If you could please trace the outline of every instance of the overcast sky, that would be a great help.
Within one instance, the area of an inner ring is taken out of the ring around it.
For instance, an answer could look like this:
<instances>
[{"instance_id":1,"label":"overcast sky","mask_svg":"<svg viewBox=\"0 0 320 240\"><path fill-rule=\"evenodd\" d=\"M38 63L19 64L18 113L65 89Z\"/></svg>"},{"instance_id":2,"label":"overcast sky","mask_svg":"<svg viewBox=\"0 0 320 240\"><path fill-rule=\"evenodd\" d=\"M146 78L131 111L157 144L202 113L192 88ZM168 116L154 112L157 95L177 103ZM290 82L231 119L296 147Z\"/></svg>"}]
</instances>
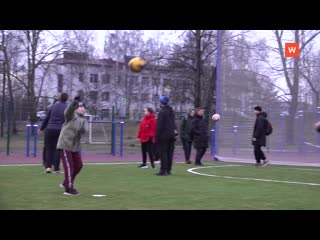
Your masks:
<instances>
[{"instance_id":1,"label":"overcast sky","mask_svg":"<svg viewBox=\"0 0 320 240\"><path fill-rule=\"evenodd\" d=\"M181 40L182 39L178 37L186 30L144 30L144 38L146 41L149 37L150 38L155 36L160 32L164 34L160 37L162 41L168 43L173 43L181 41ZM272 39L274 38L273 33L269 30L270 31L264 30L257 30L259 31L254 31L249 35L253 38L250 40L255 41L262 38L266 38L267 42L267 44L276 47L276 42ZM97 30L95 31L96 37L96 47L100 55L102 56L103 52L106 30ZM276 80L276 84L282 88L287 89L286 83L284 78L279 78L281 79ZM239 30L235 30L234 32L240 32Z\"/></svg>"},{"instance_id":2,"label":"overcast sky","mask_svg":"<svg viewBox=\"0 0 320 240\"><path fill-rule=\"evenodd\" d=\"M160 33L163 33L160 39L164 42L168 43L181 42L181 38L178 37L186 30L144 30L144 39L146 40L151 37L153 37ZM255 41L259 39L265 38L267 41L267 45L277 47L277 44L274 38L272 31L268 30L255 30L249 34L251 41ZM104 40L105 40L106 30L95 30L95 42L96 42L95 46L100 56L103 56ZM282 76L281 78L277 79L276 84L282 88L287 89L285 80ZM316 42L317 49L320 49L320 38L315 40ZM282 42L287 42L290 36L284 36L284 41ZM63 30L57 30L53 32L63 33ZM275 59L273 54L273 57L271 53L270 59ZM233 32L240 32L240 30L236 30Z\"/></svg>"}]
</instances>

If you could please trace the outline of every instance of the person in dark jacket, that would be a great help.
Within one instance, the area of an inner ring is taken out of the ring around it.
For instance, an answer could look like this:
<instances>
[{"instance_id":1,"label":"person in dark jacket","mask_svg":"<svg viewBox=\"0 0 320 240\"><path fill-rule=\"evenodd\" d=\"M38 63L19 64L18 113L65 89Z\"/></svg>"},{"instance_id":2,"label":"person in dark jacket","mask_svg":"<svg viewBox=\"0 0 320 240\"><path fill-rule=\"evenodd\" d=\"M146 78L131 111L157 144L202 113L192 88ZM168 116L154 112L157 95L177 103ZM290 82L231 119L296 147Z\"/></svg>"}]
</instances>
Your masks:
<instances>
[{"instance_id":1,"label":"person in dark jacket","mask_svg":"<svg viewBox=\"0 0 320 240\"><path fill-rule=\"evenodd\" d=\"M204 108L201 108L201 107L196 109L194 119L192 123L192 133L194 142L194 146L196 150L195 166L196 165L203 166L202 162L201 161L208 147L208 140L209 136L208 135L208 122L204 119L204 115L205 113Z\"/></svg>"},{"instance_id":2,"label":"person in dark jacket","mask_svg":"<svg viewBox=\"0 0 320 240\"><path fill-rule=\"evenodd\" d=\"M316 124L315 122L315 128L318 133L320 133L320 122L319 120Z\"/></svg>"},{"instance_id":3,"label":"person in dark jacket","mask_svg":"<svg viewBox=\"0 0 320 240\"><path fill-rule=\"evenodd\" d=\"M152 108L147 108L143 110L145 115L144 117L140 124L140 126L137 135L138 140L141 142L141 146L142 152L143 161L141 165L139 165L139 168L148 168L147 163L147 153L148 153L152 168L155 168L154 161L154 146L155 142L156 126L156 121L154 112Z\"/></svg>"},{"instance_id":4,"label":"person in dark jacket","mask_svg":"<svg viewBox=\"0 0 320 240\"><path fill-rule=\"evenodd\" d=\"M158 144L157 141L154 145L153 143L153 149L154 163L160 163L160 153ZM155 117L156 121L158 119L158 115L160 107L159 109L158 107L155 113Z\"/></svg>"},{"instance_id":5,"label":"person in dark jacket","mask_svg":"<svg viewBox=\"0 0 320 240\"><path fill-rule=\"evenodd\" d=\"M157 121L156 130L156 142L158 145L160 153L160 171L155 175L162 176L167 176L171 174L173 156L175 140L177 131L176 129L174 112L172 108L168 104L169 98L165 96L160 96L160 108Z\"/></svg>"},{"instance_id":6,"label":"person in dark jacket","mask_svg":"<svg viewBox=\"0 0 320 240\"><path fill-rule=\"evenodd\" d=\"M195 111L193 108L188 114L181 122L180 131L180 136L183 146L183 148L185 156L185 163L187 164L191 164L190 158L192 145L192 136L191 132L192 128L192 122L194 118Z\"/></svg>"},{"instance_id":7,"label":"person in dark jacket","mask_svg":"<svg viewBox=\"0 0 320 240\"><path fill-rule=\"evenodd\" d=\"M52 106L49 110L38 132L41 133L45 130L45 140L46 150L45 149L46 156L46 164L45 162L46 173L51 173L52 164L54 167L54 173L62 173L60 170L60 159L58 155L59 154L56 147L63 123L65 123L64 112L67 107L66 101L68 100L68 93L62 93L60 97L60 101Z\"/></svg>"},{"instance_id":8,"label":"person in dark jacket","mask_svg":"<svg viewBox=\"0 0 320 240\"><path fill-rule=\"evenodd\" d=\"M267 113L263 112L261 107L257 105L254 109L256 116L253 133L252 140L252 144L254 147L254 154L256 162L255 166L267 165L270 162L266 160L266 159L265 155L261 148L262 146L266 147L266 136L265 132L267 127L267 120L266 122ZM262 165L261 160L263 160L263 164Z\"/></svg>"},{"instance_id":9,"label":"person in dark jacket","mask_svg":"<svg viewBox=\"0 0 320 240\"><path fill-rule=\"evenodd\" d=\"M46 145L45 138L44 138L43 153L42 151L43 164L44 168L46 165ZM56 95L52 98L54 99L52 105L51 105L47 108L46 113L48 113L49 109L54 105L60 101L60 95ZM59 158L58 154L57 157ZM57 161L59 161L58 159Z\"/></svg>"}]
</instances>

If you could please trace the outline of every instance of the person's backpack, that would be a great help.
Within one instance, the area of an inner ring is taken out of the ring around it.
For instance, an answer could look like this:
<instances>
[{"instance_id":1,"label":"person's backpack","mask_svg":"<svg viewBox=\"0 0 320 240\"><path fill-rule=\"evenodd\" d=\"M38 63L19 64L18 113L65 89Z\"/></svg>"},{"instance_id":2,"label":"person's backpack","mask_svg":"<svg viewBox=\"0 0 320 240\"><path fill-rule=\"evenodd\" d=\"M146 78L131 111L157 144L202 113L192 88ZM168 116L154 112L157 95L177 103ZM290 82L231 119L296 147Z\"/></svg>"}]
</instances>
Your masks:
<instances>
[{"instance_id":1,"label":"person's backpack","mask_svg":"<svg viewBox=\"0 0 320 240\"><path fill-rule=\"evenodd\" d=\"M273 128L270 122L266 119L267 123L266 125L268 126L266 126L265 135L267 136L271 135L273 131Z\"/></svg>"}]
</instances>

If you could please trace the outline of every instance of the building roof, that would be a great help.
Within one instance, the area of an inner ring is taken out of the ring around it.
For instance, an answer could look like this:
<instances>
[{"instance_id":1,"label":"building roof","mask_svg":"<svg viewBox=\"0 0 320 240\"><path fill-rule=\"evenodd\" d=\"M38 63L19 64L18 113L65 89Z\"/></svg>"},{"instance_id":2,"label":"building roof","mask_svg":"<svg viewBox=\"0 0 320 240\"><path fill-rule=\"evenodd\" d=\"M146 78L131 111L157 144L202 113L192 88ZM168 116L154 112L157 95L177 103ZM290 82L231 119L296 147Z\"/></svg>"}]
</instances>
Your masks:
<instances>
[{"instance_id":1,"label":"building roof","mask_svg":"<svg viewBox=\"0 0 320 240\"><path fill-rule=\"evenodd\" d=\"M99 59L89 58L88 54L86 53L82 53L69 51L65 51L62 58L58 58L53 60L51 63L59 64L60 65L72 64L83 65L92 65L99 66L112 67L118 64L119 67L122 67L127 66L128 62L134 57L132 56L124 56L124 61L116 61L111 58L105 59ZM166 71L169 69L165 66L162 66L151 64L147 62L147 64L145 67L146 70L151 70ZM43 62L48 64L50 62L46 61L48 62Z\"/></svg>"}]
</instances>

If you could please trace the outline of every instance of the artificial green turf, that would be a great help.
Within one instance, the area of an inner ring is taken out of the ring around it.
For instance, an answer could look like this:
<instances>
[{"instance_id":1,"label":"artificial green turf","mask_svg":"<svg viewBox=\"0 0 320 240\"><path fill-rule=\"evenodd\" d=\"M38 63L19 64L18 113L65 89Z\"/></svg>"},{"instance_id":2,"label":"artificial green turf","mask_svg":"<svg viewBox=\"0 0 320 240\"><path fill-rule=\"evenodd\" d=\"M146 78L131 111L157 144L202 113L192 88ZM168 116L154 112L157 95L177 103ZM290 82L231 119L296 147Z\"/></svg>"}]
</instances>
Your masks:
<instances>
[{"instance_id":1,"label":"artificial green turf","mask_svg":"<svg viewBox=\"0 0 320 240\"><path fill-rule=\"evenodd\" d=\"M239 209L243 210L260 209L320 209L320 186L312 186L282 183L262 182L238 179L228 179L196 175L186 171L194 165L177 164L173 165L173 175L165 177L155 176L159 169L138 169L136 164L114 165L97 165L85 164L82 171L75 181L75 186L82 195L76 196L63 196L63 190L59 186L63 179L63 175L48 174L42 173L42 166L0 166L0 209L26 209L30 210L81 209L129 210L146 209L158 210L184 209L188 210L207 209ZM223 176L243 177L287 181L320 183L320 171L305 171L294 169L298 167L280 166L268 166L264 168L258 168L251 165L246 165L239 167L213 168L196 169L198 173L212 174ZM93 194L106 194L106 197L98 198L92 197ZM222 165L231 163L210 163L206 166L213 165Z\"/></svg>"}]
</instances>

